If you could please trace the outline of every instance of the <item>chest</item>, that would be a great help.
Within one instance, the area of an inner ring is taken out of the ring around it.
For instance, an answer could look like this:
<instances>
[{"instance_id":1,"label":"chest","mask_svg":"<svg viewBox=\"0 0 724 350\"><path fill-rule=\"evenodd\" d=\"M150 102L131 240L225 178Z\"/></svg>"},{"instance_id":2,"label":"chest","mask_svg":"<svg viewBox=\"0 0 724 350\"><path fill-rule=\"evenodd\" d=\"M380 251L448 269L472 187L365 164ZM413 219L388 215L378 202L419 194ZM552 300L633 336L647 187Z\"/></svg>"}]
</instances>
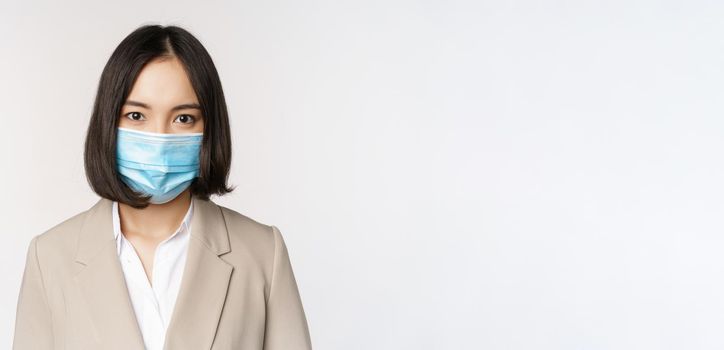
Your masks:
<instances>
[{"instance_id":1,"label":"chest","mask_svg":"<svg viewBox=\"0 0 724 350\"><path fill-rule=\"evenodd\" d=\"M173 298L178 291L186 263L188 252L188 233L175 236L173 240L167 240L160 242L151 242L130 238L120 235L117 244L118 256L126 282L133 298L136 294L159 298Z\"/></svg>"},{"instance_id":2,"label":"chest","mask_svg":"<svg viewBox=\"0 0 724 350\"><path fill-rule=\"evenodd\" d=\"M61 306L54 308L54 326L57 331L58 349L121 349L138 348L131 344L136 327L142 337L138 339L149 349L157 348L168 335L166 349L262 349L266 314L264 293L266 278L252 261L221 261L214 257L201 258L197 245L194 263L181 270L180 287L167 289L176 291L176 298L158 298L158 310L148 290L136 284L141 280L138 265L134 276L131 268L116 275L114 265L122 267L122 261L110 254L104 254L88 269L74 278L69 279L72 283L51 286L51 304ZM177 320L175 326L171 321L175 316ZM183 283L184 271L187 282ZM156 281L156 285L160 288L161 282ZM224 267L233 265L233 270ZM146 290L145 298L141 293ZM162 276L158 271L156 277ZM166 331L161 330L165 324Z\"/></svg>"}]
</instances>

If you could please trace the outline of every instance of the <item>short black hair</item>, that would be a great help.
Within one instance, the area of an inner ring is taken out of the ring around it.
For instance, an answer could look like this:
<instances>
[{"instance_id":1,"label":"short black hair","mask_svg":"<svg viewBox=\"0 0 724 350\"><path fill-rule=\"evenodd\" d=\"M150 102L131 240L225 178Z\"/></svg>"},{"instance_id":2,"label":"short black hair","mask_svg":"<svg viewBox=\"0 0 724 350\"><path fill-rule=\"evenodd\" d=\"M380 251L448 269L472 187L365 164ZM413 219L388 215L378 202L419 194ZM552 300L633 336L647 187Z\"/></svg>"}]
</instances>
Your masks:
<instances>
[{"instance_id":1,"label":"short black hair","mask_svg":"<svg viewBox=\"0 0 724 350\"><path fill-rule=\"evenodd\" d=\"M84 146L84 161L87 180L93 191L102 197L127 204L137 208L145 208L149 203L150 196L135 191L125 184L117 173L116 160L116 133L122 106L127 98L139 73L148 62L156 58L178 58L184 67L198 99L204 119L203 139L200 154L199 176L189 186L191 194L208 201L211 194L223 195L236 189L226 185L231 163L231 139L227 108L219 76L210 56L199 40L186 30L177 26L143 25L132 32L117 46L102 71Z\"/></svg>"}]
</instances>

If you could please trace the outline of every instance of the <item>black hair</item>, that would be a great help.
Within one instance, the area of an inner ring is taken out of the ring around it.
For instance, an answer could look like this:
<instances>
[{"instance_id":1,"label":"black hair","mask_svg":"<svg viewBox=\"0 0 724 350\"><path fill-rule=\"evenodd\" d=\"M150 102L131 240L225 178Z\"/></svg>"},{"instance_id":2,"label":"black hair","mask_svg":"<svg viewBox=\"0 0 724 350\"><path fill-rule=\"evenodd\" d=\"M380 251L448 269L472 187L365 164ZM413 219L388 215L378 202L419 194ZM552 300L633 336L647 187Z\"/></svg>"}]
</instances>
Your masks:
<instances>
[{"instance_id":1,"label":"black hair","mask_svg":"<svg viewBox=\"0 0 724 350\"><path fill-rule=\"evenodd\" d=\"M116 135L121 109L130 92L137 77L144 66L153 59L176 58L182 63L198 99L204 119L204 130L199 162L199 175L189 186L191 194L208 201L211 194L223 195L236 189L227 185L231 159L231 138L227 107L218 73L209 54L197 38L184 29L177 26L143 25L124 38L111 55L102 72L86 136L84 156L86 177L90 186L99 196L127 204L137 208L145 208L149 203L150 196L135 191L125 184L117 173L116 160Z\"/></svg>"}]
</instances>

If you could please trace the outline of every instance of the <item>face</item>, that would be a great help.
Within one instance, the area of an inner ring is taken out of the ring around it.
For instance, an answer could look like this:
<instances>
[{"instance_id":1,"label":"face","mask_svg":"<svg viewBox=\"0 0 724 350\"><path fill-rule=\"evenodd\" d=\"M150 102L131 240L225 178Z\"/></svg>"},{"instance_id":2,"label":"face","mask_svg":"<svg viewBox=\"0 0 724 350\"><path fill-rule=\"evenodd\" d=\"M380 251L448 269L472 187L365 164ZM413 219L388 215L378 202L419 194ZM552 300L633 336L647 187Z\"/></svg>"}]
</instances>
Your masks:
<instances>
[{"instance_id":1,"label":"face","mask_svg":"<svg viewBox=\"0 0 724 350\"><path fill-rule=\"evenodd\" d=\"M204 129L204 121L198 101L190 81L180 61L176 58L161 60L153 60L146 64L139 74L129 95L122 108L118 126L120 127L142 131L160 133L202 133Z\"/></svg>"}]
</instances>

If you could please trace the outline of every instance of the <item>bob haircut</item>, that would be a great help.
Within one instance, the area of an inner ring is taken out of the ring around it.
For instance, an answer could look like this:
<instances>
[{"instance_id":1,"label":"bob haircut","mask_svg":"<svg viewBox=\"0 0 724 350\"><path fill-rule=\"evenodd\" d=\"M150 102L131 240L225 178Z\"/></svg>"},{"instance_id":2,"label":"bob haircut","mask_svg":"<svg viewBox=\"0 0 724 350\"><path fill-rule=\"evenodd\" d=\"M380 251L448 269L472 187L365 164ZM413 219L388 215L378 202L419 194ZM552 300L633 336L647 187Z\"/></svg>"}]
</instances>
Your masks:
<instances>
[{"instance_id":1,"label":"bob haircut","mask_svg":"<svg viewBox=\"0 0 724 350\"><path fill-rule=\"evenodd\" d=\"M189 188L192 194L206 201L212 194L223 195L236 189L226 185L231 161L231 140L228 113L219 76L210 55L198 40L186 30L176 26L144 25L131 32L115 49L102 71L84 146L84 162L87 181L91 187L99 196L138 208L146 208L149 204L150 196L135 191L125 184L117 173L116 158L116 133L122 107L130 92L137 77L144 66L153 59L178 58L184 67L198 99L204 121L203 141L201 146L199 176L192 181Z\"/></svg>"}]
</instances>

